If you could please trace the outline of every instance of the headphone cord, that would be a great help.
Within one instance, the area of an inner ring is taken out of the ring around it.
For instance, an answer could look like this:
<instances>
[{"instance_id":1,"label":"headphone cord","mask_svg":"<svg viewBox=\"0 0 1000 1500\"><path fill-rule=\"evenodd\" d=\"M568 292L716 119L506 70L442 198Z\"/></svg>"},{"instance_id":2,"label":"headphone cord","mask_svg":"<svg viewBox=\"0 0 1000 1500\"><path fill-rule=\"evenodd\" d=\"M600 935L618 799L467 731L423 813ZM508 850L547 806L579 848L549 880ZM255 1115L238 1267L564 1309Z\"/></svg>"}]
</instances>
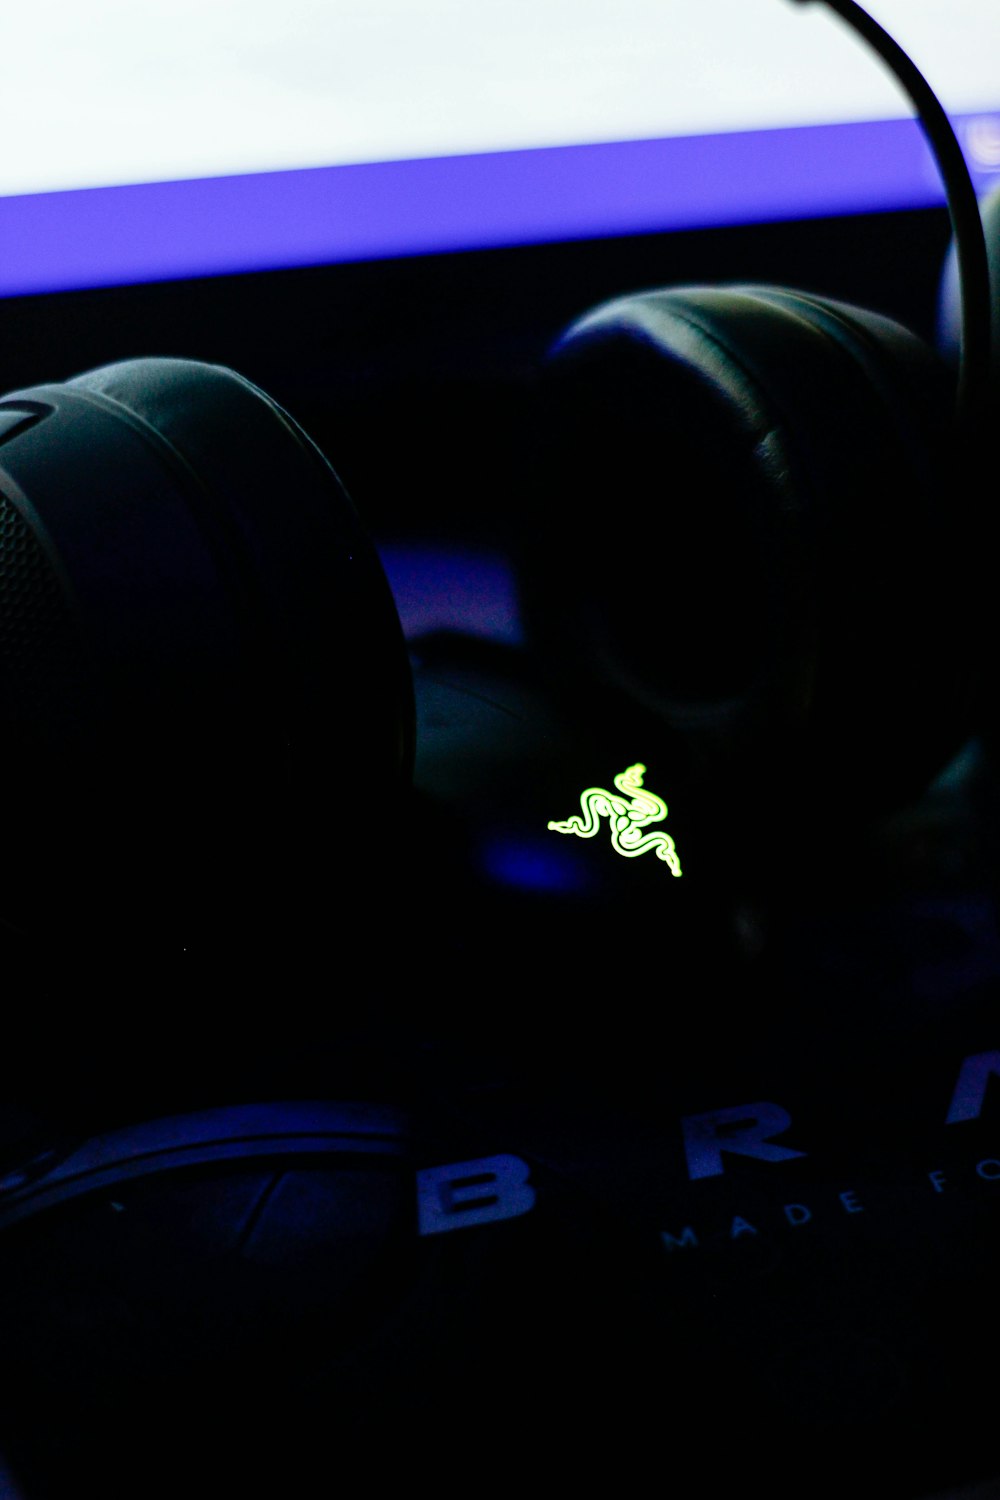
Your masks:
<instances>
[{"instance_id":1,"label":"headphone cord","mask_svg":"<svg viewBox=\"0 0 1000 1500\"><path fill-rule=\"evenodd\" d=\"M974 186L958 140L943 106L913 61L884 29L854 0L822 0L868 43L886 64L912 103L935 160L945 192L959 266L961 293L961 339L959 372L956 399L956 425L962 436L979 431L985 413L990 369L991 316L989 270L983 226ZM792 0L800 5L811 0Z\"/></svg>"}]
</instances>

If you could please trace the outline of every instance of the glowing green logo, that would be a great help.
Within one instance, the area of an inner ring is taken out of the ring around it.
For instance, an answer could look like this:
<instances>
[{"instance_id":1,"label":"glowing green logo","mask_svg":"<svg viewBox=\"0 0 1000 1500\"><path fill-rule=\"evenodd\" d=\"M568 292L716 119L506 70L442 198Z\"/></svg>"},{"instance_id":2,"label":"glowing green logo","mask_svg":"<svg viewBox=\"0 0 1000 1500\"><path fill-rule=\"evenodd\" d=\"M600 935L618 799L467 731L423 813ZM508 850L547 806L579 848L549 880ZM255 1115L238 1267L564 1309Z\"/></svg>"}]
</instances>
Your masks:
<instances>
[{"instance_id":1,"label":"glowing green logo","mask_svg":"<svg viewBox=\"0 0 1000 1500\"><path fill-rule=\"evenodd\" d=\"M609 819L612 847L622 856L631 858L655 849L657 858L665 862L675 877L680 877L682 872L674 841L663 831L644 833L646 827L665 818L668 810L665 801L643 788L644 764L636 763L614 777L614 784L621 796L598 787L586 789L580 796L583 817L575 815L562 822L549 821L548 830L590 838L599 832L601 818Z\"/></svg>"}]
</instances>

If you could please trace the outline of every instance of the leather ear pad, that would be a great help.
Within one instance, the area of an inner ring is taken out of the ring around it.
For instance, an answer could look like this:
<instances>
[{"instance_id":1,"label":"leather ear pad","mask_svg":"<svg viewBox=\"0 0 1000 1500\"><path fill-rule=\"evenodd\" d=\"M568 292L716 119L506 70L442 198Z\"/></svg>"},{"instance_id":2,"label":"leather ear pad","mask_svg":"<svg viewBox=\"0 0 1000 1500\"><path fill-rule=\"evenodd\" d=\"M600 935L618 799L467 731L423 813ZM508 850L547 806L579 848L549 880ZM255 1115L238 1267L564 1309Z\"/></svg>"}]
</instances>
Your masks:
<instances>
[{"instance_id":1,"label":"leather ear pad","mask_svg":"<svg viewBox=\"0 0 1000 1500\"><path fill-rule=\"evenodd\" d=\"M61 856L74 840L106 845L146 866L161 841L180 881L196 850L238 866L282 824L312 832L315 858L365 786L389 796L409 776L413 745L412 687L398 618L381 566L336 475L302 431L271 399L231 371L186 361L151 358L102 368L68 382L15 393L1 401L0 492L10 535L2 614L8 649L0 654L0 714L8 773L31 781L34 826L24 841L37 849L41 827Z\"/></svg>"},{"instance_id":2,"label":"leather ear pad","mask_svg":"<svg viewBox=\"0 0 1000 1500\"><path fill-rule=\"evenodd\" d=\"M94 370L69 382L67 387L131 416L146 439L169 447L169 461L189 480L190 502L228 584L231 600L253 650L270 663L268 710L282 739L304 755L320 745L326 766L370 764L379 775L393 779L408 772L412 759L412 698L398 618L381 565L336 474L302 429L267 395L231 370L178 360L146 359Z\"/></svg>"},{"instance_id":3,"label":"leather ear pad","mask_svg":"<svg viewBox=\"0 0 1000 1500\"><path fill-rule=\"evenodd\" d=\"M540 486L522 571L528 629L582 673L595 669L685 737L706 773L747 781L802 765L806 776L826 776L824 795L882 799L890 786L905 797L953 747L961 688L952 649L955 540L942 498L950 421L949 384L930 351L906 330L879 316L789 290L740 286L656 291L608 303L582 318L558 341L540 381Z\"/></svg>"}]
</instances>

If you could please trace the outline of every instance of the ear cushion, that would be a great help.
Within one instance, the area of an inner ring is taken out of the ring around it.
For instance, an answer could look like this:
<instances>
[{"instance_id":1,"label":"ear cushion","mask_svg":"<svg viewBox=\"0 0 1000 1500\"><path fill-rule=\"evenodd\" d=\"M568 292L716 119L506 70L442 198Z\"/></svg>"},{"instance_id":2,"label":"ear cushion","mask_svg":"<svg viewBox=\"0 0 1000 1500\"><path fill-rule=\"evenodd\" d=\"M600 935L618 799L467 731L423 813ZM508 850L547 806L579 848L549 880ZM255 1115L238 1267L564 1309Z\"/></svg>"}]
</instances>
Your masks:
<instances>
[{"instance_id":1,"label":"ear cushion","mask_svg":"<svg viewBox=\"0 0 1000 1500\"><path fill-rule=\"evenodd\" d=\"M125 867L169 869L174 888L212 884L204 869L252 884L293 829L317 859L337 827L348 831L366 788L387 799L409 776L413 746L412 688L398 618L381 566L336 475L302 431L271 399L231 371L179 360L141 360L92 372L69 382L15 393L0 402L0 481L9 545L0 567L5 650L0 651L0 714L6 770L24 786L32 812L22 831L25 860L45 845L80 867L94 861L117 891Z\"/></svg>"},{"instance_id":2,"label":"ear cushion","mask_svg":"<svg viewBox=\"0 0 1000 1500\"><path fill-rule=\"evenodd\" d=\"M188 500L228 581L232 602L256 651L255 672L266 662L274 728L298 755L320 751L326 769L369 763L376 774L394 779L408 772L412 759L411 689L394 602L379 561L335 472L303 431L270 397L231 370L178 360L149 359L98 369L69 382L67 388L131 421L145 439L169 450L169 460L188 482Z\"/></svg>"},{"instance_id":3,"label":"ear cushion","mask_svg":"<svg viewBox=\"0 0 1000 1500\"><path fill-rule=\"evenodd\" d=\"M687 738L707 774L752 779L771 767L804 764L815 777L834 766L843 795L873 797L921 783L956 734L954 660L928 617L927 600L944 582L954 545L940 492L949 432L949 385L933 355L912 334L885 319L798 292L750 286L653 291L607 304L577 322L557 344L540 382L540 510L524 549L536 562L525 571L525 611L536 637L583 673L594 668Z\"/></svg>"}]
</instances>

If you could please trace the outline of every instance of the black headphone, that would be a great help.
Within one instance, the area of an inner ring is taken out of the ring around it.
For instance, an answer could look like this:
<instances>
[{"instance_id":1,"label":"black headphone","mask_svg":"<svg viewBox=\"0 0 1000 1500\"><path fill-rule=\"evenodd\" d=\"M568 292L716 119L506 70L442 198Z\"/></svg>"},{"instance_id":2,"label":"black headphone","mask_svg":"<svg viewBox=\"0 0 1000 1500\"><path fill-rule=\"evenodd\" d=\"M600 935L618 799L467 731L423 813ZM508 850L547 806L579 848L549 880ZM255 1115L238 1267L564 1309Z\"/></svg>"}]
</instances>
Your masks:
<instances>
[{"instance_id":1,"label":"black headphone","mask_svg":"<svg viewBox=\"0 0 1000 1500\"><path fill-rule=\"evenodd\" d=\"M600 683L683 745L695 779L716 788L728 809L762 797L782 800L792 821L820 796L839 809L917 790L969 731L970 674L960 645L969 615L962 602L972 520L966 500L987 364L986 270L972 187L942 110L910 62L852 0L826 0L878 49L913 97L943 168L955 228L965 304L957 418L952 379L937 356L909 332L881 315L783 287L686 287L628 296L585 315L560 340L541 382L537 494L522 547L524 606L536 646L571 680ZM239 916L267 871L288 863L289 829L310 828L316 844L353 833L352 860L364 852L367 808L399 797L413 768L414 720L411 680L396 610L377 556L333 470L293 420L261 391L228 370L168 358L131 361L7 396L0 404L0 719L8 792L6 919L30 927L60 905L90 922L97 907L147 933L192 911L207 925L224 905Z\"/></svg>"},{"instance_id":2,"label":"black headphone","mask_svg":"<svg viewBox=\"0 0 1000 1500\"><path fill-rule=\"evenodd\" d=\"M413 751L412 689L398 617L379 560L333 470L297 424L260 390L227 369L173 359L144 359L98 369L65 383L13 393L0 404L0 673L0 723L11 799L8 871L17 864L14 923L60 903L93 916L95 856L101 904L143 926L163 928L163 904L184 885L178 906L211 922L240 897L218 889L235 881L245 895L277 857L292 828L310 827L325 857L331 829L358 825L358 792L390 801L409 775ZM163 878L142 894L128 892L152 852Z\"/></svg>"},{"instance_id":3,"label":"black headphone","mask_svg":"<svg viewBox=\"0 0 1000 1500\"><path fill-rule=\"evenodd\" d=\"M784 818L789 833L824 820L834 839L822 857L831 865L849 866L851 841L862 817L918 795L967 738L975 721L978 666L970 643L980 638L976 555L985 540L977 465L985 425L990 319L983 237L971 181L942 108L910 60L852 0L827 1L886 61L916 107L945 181L954 234L948 324L961 351L957 376L923 340L883 315L801 290L757 285L674 287L620 297L585 314L559 338L539 382L537 490L521 536L525 610L535 641L581 683L589 674L647 713L723 809L737 843Z\"/></svg>"},{"instance_id":4,"label":"black headphone","mask_svg":"<svg viewBox=\"0 0 1000 1500\"><path fill-rule=\"evenodd\" d=\"M970 572L980 538L971 473L981 450L988 314L975 199L944 146L965 301L960 379L913 334L878 314L782 287L677 288L623 297L582 317L559 341L539 382L537 478L520 537L521 588L535 653L551 664L565 691L668 745L697 793L737 821L736 843L754 826L742 807L781 804L787 824L827 799L832 817L918 789L970 730L976 665L965 650ZM379 890L365 853L384 838L410 779L414 754L414 688L396 610L378 558L333 470L296 423L264 393L231 371L178 359L134 360L0 399L0 738L7 771L0 918L34 942L49 921L148 952L210 928L259 941L263 883L282 935L308 900L317 866L301 869L300 843L351 870L341 927ZM399 1274L389 1249L407 1214L400 1179L405 1124L395 1114L304 1104L224 1109L49 1149L1 1182L0 1226L42 1215L131 1179L234 1160L369 1161L382 1173L374 1212L330 1191L329 1218L344 1239L344 1286L364 1253L378 1264L366 1296ZM332 1279L329 1259L285 1279L304 1322ZM855 25L864 14L848 0L826 0ZM239 1328L249 1348L258 1328L251 1316ZM188 1307L189 1286L175 1282L176 1306ZM267 1235L266 1195L252 1213ZM850 860L850 831L831 859ZM232 1221L212 1208L223 1241ZM209 1360L204 1422L212 1420Z\"/></svg>"}]
</instances>

